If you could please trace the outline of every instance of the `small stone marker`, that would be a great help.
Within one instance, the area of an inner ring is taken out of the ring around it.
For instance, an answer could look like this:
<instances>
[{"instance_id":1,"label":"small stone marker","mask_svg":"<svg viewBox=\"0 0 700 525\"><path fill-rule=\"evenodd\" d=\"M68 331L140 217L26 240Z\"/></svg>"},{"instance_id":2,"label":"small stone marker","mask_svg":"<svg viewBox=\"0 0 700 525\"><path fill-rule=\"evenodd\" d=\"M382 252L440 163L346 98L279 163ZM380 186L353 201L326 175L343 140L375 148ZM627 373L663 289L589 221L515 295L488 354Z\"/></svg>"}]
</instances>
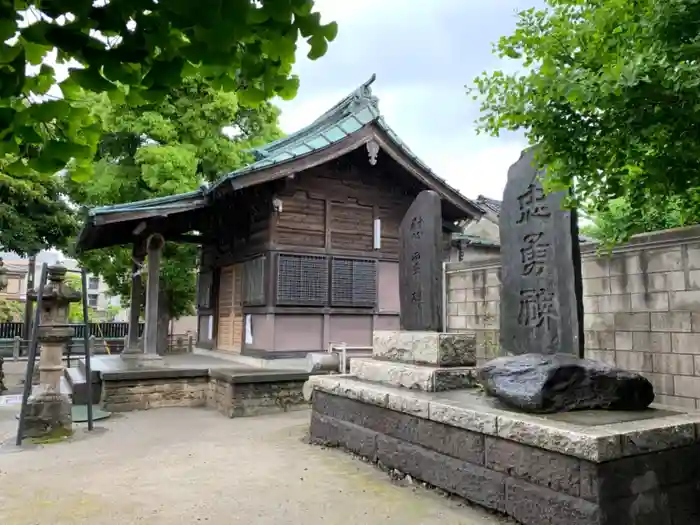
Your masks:
<instances>
[{"instance_id":1,"label":"small stone marker","mask_svg":"<svg viewBox=\"0 0 700 525\"><path fill-rule=\"evenodd\" d=\"M442 261L443 247L441 201L439 195L433 191L427 190L420 193L409 208L400 225L399 283L400 305L400 322L402 330L439 331L442 329Z\"/></svg>"},{"instance_id":2,"label":"small stone marker","mask_svg":"<svg viewBox=\"0 0 700 525\"><path fill-rule=\"evenodd\" d=\"M500 218L501 270L502 291L500 309L501 350L508 354L540 353L545 354L564 353L583 358L582 305L582 289L577 217L576 210L562 210L562 204L568 193L560 192L545 195L539 177L542 173L534 169L534 149L523 151L519 160L509 169Z\"/></svg>"}]
</instances>

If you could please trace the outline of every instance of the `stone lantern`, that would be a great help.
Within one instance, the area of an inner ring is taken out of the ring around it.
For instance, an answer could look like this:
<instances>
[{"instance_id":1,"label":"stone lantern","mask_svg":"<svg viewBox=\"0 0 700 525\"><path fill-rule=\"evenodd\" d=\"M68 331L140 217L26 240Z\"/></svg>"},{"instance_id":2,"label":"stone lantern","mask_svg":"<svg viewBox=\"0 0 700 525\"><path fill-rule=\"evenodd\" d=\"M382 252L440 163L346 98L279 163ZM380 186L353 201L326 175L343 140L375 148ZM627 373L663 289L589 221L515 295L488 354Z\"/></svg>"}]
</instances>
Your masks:
<instances>
[{"instance_id":1,"label":"stone lantern","mask_svg":"<svg viewBox=\"0 0 700 525\"><path fill-rule=\"evenodd\" d=\"M39 356L39 384L33 391L28 402L23 437L57 437L69 435L72 431L71 401L68 395L60 391L60 384L64 369L62 358L64 348L74 334L73 328L67 326L70 303L81 301L81 293L72 289L65 283L66 269L60 266L50 266L48 270L48 284L43 284L42 305L38 330ZM33 291L28 294L32 300L37 300L37 292Z\"/></svg>"},{"instance_id":2,"label":"stone lantern","mask_svg":"<svg viewBox=\"0 0 700 525\"><path fill-rule=\"evenodd\" d=\"M8 283L7 270L4 266L4 263L2 258L0 258L0 292L4 292L7 287Z\"/></svg>"}]
</instances>

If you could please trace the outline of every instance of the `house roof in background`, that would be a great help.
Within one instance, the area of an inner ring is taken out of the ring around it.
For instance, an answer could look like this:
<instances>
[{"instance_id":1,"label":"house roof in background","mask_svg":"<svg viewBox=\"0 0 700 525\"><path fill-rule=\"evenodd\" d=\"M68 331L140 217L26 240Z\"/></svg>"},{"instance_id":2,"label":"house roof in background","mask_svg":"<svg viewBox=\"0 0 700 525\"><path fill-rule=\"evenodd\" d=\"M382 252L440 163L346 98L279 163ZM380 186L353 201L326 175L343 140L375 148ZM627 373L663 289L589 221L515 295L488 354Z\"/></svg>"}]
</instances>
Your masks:
<instances>
[{"instance_id":1,"label":"house roof in background","mask_svg":"<svg viewBox=\"0 0 700 525\"><path fill-rule=\"evenodd\" d=\"M491 211L500 216L502 201L494 199L481 195L479 195L476 200L476 203L480 205L481 207Z\"/></svg>"},{"instance_id":2,"label":"house roof in background","mask_svg":"<svg viewBox=\"0 0 700 525\"><path fill-rule=\"evenodd\" d=\"M500 242L495 240L487 239L475 235L471 235L462 233L453 235L453 240L460 240L466 245L480 246L485 247L500 247ZM501 212L502 205L502 201L490 198L483 195L479 195L475 202L483 208L493 212L499 217ZM591 238L583 235L579 235L579 243L588 243L595 241Z\"/></svg>"}]
</instances>

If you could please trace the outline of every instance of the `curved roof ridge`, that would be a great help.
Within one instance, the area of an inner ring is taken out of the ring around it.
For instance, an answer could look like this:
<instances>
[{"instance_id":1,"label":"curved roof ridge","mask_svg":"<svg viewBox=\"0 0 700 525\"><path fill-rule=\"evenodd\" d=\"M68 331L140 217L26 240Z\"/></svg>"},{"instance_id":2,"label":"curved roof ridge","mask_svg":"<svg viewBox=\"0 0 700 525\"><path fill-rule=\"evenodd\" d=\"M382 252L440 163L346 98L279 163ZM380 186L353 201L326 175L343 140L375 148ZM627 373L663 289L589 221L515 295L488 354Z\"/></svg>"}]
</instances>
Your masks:
<instances>
[{"instance_id":1,"label":"curved roof ridge","mask_svg":"<svg viewBox=\"0 0 700 525\"><path fill-rule=\"evenodd\" d=\"M370 85L376 80L376 74L372 74L370 78L333 106L310 124L298 130L291 134L249 151L257 161L267 158L275 152L290 145L311 134L319 131L325 127L336 123L365 106L373 106L378 114L378 99L372 93Z\"/></svg>"}]
</instances>

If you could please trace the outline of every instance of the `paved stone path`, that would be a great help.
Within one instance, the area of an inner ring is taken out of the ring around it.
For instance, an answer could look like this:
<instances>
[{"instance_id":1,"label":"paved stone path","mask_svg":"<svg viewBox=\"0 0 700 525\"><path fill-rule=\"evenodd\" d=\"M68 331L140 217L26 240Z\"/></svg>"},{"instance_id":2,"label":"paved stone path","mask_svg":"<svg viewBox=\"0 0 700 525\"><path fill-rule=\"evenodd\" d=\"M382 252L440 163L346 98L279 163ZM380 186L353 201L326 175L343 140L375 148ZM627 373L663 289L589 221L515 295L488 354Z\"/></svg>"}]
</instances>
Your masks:
<instances>
[{"instance_id":1,"label":"paved stone path","mask_svg":"<svg viewBox=\"0 0 700 525\"><path fill-rule=\"evenodd\" d=\"M165 409L118 415L101 422L92 435L80 428L72 442L18 449L13 445L16 407L0 405L0 519L0 523L15 525L121 525L128 524L169 525L205 523L216 525L356 525L497 525L507 523L480 510L464 506L418 487L401 487L391 483L386 474L337 450L322 449L301 442L307 427L308 412L300 412L255 418L227 419L212 411L189 409Z\"/></svg>"}]
</instances>

